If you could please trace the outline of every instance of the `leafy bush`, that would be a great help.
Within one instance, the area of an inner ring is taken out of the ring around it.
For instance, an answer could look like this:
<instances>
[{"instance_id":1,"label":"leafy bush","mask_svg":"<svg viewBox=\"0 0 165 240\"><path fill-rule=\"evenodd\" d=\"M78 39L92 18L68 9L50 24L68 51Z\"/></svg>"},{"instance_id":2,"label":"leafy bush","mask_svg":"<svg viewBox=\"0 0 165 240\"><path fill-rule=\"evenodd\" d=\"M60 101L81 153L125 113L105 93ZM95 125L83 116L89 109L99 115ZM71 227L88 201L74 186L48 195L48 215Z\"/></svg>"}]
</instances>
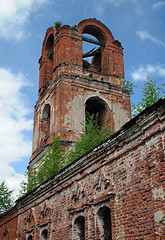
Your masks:
<instances>
[{"instance_id":1,"label":"leafy bush","mask_svg":"<svg viewBox=\"0 0 165 240\"><path fill-rule=\"evenodd\" d=\"M28 182L22 182L21 187L20 194L23 195L27 192L31 191L33 188L42 183L51 177L55 174L60 170L69 164L77 159L90 150L100 143L113 133L109 130L109 126L104 128L99 129L101 128L98 124L98 116L96 115L91 115L91 116L87 114L85 125L86 133L83 133L80 138L75 144L74 148L67 152L64 152L60 137L57 134L54 138L54 140L52 145L53 146L48 149L42 162L38 167L33 166L32 165L27 174L28 178Z\"/></svg>"},{"instance_id":2,"label":"leafy bush","mask_svg":"<svg viewBox=\"0 0 165 240\"><path fill-rule=\"evenodd\" d=\"M71 162L82 156L84 154L96 146L104 140L114 132L109 130L109 126L104 128L101 128L100 130L100 126L98 124L98 115L91 115L87 114L85 125L86 133L83 133L78 141L75 143L75 147L65 154L66 162L70 163Z\"/></svg>"}]
</instances>

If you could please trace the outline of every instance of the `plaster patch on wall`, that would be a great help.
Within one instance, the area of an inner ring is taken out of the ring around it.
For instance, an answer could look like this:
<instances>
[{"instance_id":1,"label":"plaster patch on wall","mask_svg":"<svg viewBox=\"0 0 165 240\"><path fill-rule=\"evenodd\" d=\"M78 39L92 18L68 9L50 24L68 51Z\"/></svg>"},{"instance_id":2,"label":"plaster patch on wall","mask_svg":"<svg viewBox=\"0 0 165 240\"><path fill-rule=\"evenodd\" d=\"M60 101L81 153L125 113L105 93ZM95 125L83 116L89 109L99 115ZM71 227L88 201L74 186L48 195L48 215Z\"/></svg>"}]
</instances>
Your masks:
<instances>
[{"instance_id":1,"label":"plaster patch on wall","mask_svg":"<svg viewBox=\"0 0 165 240\"><path fill-rule=\"evenodd\" d=\"M152 189L153 197L156 201L156 199L160 199L164 200L164 196L163 187L159 187L161 188L156 189L158 188Z\"/></svg>"},{"instance_id":2,"label":"plaster patch on wall","mask_svg":"<svg viewBox=\"0 0 165 240\"><path fill-rule=\"evenodd\" d=\"M66 113L64 117L64 123L61 125L64 126L70 125L72 112L71 106L71 102L69 101L68 100L66 107L65 105L66 109L66 112L64 113Z\"/></svg>"},{"instance_id":3,"label":"plaster patch on wall","mask_svg":"<svg viewBox=\"0 0 165 240\"><path fill-rule=\"evenodd\" d=\"M68 102L66 106L66 113L64 117L64 121L63 126L68 126L70 130L74 131L80 133L78 132L83 132L83 125L82 125L85 119L84 116L85 108L83 104L83 96L79 95L76 95L72 101L73 102Z\"/></svg>"},{"instance_id":4,"label":"plaster patch on wall","mask_svg":"<svg viewBox=\"0 0 165 240\"><path fill-rule=\"evenodd\" d=\"M159 223L164 217L164 215L162 211L158 211L154 213L154 218L155 222Z\"/></svg>"},{"instance_id":5,"label":"plaster patch on wall","mask_svg":"<svg viewBox=\"0 0 165 240\"><path fill-rule=\"evenodd\" d=\"M125 111L123 109L123 105L121 103L117 102L113 103L113 105L112 110L114 114L115 124L115 130L119 130L121 126L125 124L126 123L126 119L129 120L127 117L127 115Z\"/></svg>"}]
</instances>

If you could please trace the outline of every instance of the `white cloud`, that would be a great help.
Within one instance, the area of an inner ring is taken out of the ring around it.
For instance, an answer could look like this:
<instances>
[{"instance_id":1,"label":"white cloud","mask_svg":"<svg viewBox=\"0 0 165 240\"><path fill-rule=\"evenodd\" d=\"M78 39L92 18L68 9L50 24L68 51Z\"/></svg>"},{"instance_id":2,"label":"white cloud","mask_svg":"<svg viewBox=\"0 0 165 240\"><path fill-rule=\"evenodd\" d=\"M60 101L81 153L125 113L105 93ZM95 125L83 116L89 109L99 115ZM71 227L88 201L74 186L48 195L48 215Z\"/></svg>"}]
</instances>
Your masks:
<instances>
[{"instance_id":1,"label":"white cloud","mask_svg":"<svg viewBox=\"0 0 165 240\"><path fill-rule=\"evenodd\" d=\"M37 9L45 3L49 1L50 0L0 0L0 37L5 39L8 40L14 39L18 40L22 38L23 38L24 34L25 26L26 25L32 12L36 11Z\"/></svg>"},{"instance_id":2,"label":"white cloud","mask_svg":"<svg viewBox=\"0 0 165 240\"><path fill-rule=\"evenodd\" d=\"M113 5L114 7L118 7L122 5L123 4L127 4L127 5L131 3L133 5L135 12L139 14L139 13L141 14L143 12L141 6L139 2L139 0L100 0L102 1L98 0L95 0L95 5L94 3L95 9L97 12L97 13L102 15L104 11L107 7L109 5ZM93 6L93 1L91 1L92 3Z\"/></svg>"},{"instance_id":3,"label":"white cloud","mask_svg":"<svg viewBox=\"0 0 165 240\"><path fill-rule=\"evenodd\" d=\"M31 153L31 141L27 139L25 135L24 136L24 131L32 131L33 120L26 118L26 114L30 112L30 111L26 105L24 96L21 92L22 88L28 85L24 76L20 73L15 74L9 69L0 68L0 114L0 167L0 182L5 180L7 184L10 189L18 189L18 184L23 177L23 174L18 174L15 170L10 164L14 162L18 162L22 160L23 157L29 157Z\"/></svg>"},{"instance_id":4,"label":"white cloud","mask_svg":"<svg viewBox=\"0 0 165 240\"><path fill-rule=\"evenodd\" d=\"M153 65L147 64L149 65L142 66L142 65L137 69L131 73L131 76L134 81L145 81L147 78L147 76L153 76L153 75L161 77L165 77L165 66L163 65L158 65L160 64L154 65Z\"/></svg>"},{"instance_id":5,"label":"white cloud","mask_svg":"<svg viewBox=\"0 0 165 240\"><path fill-rule=\"evenodd\" d=\"M137 31L136 33L141 39L142 40L144 41L148 39L157 44L158 45L165 46L165 43L160 40L159 39L152 36L146 31Z\"/></svg>"},{"instance_id":6,"label":"white cloud","mask_svg":"<svg viewBox=\"0 0 165 240\"><path fill-rule=\"evenodd\" d=\"M165 6L165 1L159 1L155 3L154 3L152 7L153 7L153 9L157 10L163 8L161 7Z\"/></svg>"}]
</instances>

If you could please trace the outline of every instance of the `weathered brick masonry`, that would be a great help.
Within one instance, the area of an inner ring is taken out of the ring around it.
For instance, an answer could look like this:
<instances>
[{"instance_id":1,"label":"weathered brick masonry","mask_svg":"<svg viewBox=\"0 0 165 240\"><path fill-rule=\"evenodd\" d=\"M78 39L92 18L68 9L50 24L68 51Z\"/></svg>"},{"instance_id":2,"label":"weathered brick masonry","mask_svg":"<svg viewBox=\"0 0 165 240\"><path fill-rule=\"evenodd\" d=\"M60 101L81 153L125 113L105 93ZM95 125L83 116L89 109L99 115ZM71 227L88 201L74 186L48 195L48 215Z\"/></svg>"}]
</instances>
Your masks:
<instances>
[{"instance_id":1,"label":"weathered brick masonry","mask_svg":"<svg viewBox=\"0 0 165 240\"><path fill-rule=\"evenodd\" d=\"M165 100L161 99L152 106L146 109L136 117L130 120L130 109L129 96L124 86L123 64L122 60L122 48L120 43L114 40L109 30L101 23L95 19L90 19L80 22L76 27L63 26L58 34L53 28L48 29L43 45L42 56L40 60L40 77L39 98L35 108L34 123L33 151L29 166L42 160L46 147L51 143L53 134L60 133L67 150L83 130L81 123L85 120L85 111L91 112L90 108L99 110L100 118L100 125L107 124L107 117L111 119L111 127L115 129L115 133L102 143L58 173L46 182L16 201L15 206L0 217L0 239L20 240L25 239L43 239L66 240L70 239L105 240L111 239L146 240L165 240L165 208L164 201L165 181L164 148L165 142L164 138L165 132ZM82 33L89 33L97 38L102 49L93 55L92 62L88 69L84 69L82 64ZM45 53L49 49L49 58ZM55 49L53 55L50 50Z\"/></svg>"},{"instance_id":2,"label":"weathered brick masonry","mask_svg":"<svg viewBox=\"0 0 165 240\"><path fill-rule=\"evenodd\" d=\"M72 27L67 25L62 26L58 32L52 27L47 30L43 44L42 53L41 57L39 61L40 66L39 83L39 97L35 107L34 118L33 145L33 150L30 165L41 159L45 149L52 141L54 134L60 134L61 138L66 149L70 148L84 130L83 122L85 121L85 116L86 112L92 113L99 112L100 120L100 125L106 125L109 121L113 130L117 130L131 118L130 105L130 98L128 93L125 88L123 61L123 50L121 44L113 38L112 34L106 26L96 19L88 19L82 21L76 26ZM99 46L94 52L83 53L83 47L88 41L94 43L96 47ZM88 66L84 66L84 62L85 56L92 56L92 62ZM85 33L98 39L94 40L84 37Z\"/></svg>"},{"instance_id":3,"label":"weathered brick masonry","mask_svg":"<svg viewBox=\"0 0 165 240\"><path fill-rule=\"evenodd\" d=\"M127 123L123 127L104 142L76 161L30 193L23 197L17 200L15 208L17 208L17 217L12 213L13 209L1 217L0 226L0 239L40 239L42 233L45 231L47 238L42 239L85 239L78 236L84 233L86 239L165 239L165 233L164 180L165 180L164 173L165 168L164 161L165 100L159 100L158 102ZM15 232L16 228L13 224L17 221L17 238L15 238ZM112 237L107 238L102 236L106 233Z\"/></svg>"}]
</instances>

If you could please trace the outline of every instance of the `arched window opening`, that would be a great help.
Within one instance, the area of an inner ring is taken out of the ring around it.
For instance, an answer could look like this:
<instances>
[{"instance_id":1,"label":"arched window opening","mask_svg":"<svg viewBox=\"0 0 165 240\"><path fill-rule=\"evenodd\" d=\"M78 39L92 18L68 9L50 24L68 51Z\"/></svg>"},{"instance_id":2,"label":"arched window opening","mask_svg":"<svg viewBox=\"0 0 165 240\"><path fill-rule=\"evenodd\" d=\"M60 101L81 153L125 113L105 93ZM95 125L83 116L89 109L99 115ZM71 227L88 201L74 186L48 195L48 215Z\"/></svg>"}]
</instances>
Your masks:
<instances>
[{"instance_id":1,"label":"arched window opening","mask_svg":"<svg viewBox=\"0 0 165 240\"><path fill-rule=\"evenodd\" d=\"M54 41L54 36L55 35L51 34L50 35L48 38L46 45L46 51L48 56L52 61L53 59L53 55Z\"/></svg>"},{"instance_id":2,"label":"arched window opening","mask_svg":"<svg viewBox=\"0 0 165 240\"><path fill-rule=\"evenodd\" d=\"M30 235L27 240L32 240L32 238L33 240L32 235Z\"/></svg>"},{"instance_id":3,"label":"arched window opening","mask_svg":"<svg viewBox=\"0 0 165 240\"><path fill-rule=\"evenodd\" d=\"M48 238L48 230L46 229L45 228L42 232L41 236L41 240L47 240Z\"/></svg>"},{"instance_id":4,"label":"arched window opening","mask_svg":"<svg viewBox=\"0 0 165 240\"><path fill-rule=\"evenodd\" d=\"M99 72L101 72L101 58L102 54L105 44L105 39L103 34L100 29L97 28L93 26L86 26L83 31L82 40L83 38L83 68Z\"/></svg>"},{"instance_id":5,"label":"arched window opening","mask_svg":"<svg viewBox=\"0 0 165 240\"><path fill-rule=\"evenodd\" d=\"M42 113L41 126L41 145L45 144L49 135L50 129L50 104L46 104Z\"/></svg>"},{"instance_id":6,"label":"arched window opening","mask_svg":"<svg viewBox=\"0 0 165 240\"><path fill-rule=\"evenodd\" d=\"M87 115L92 116L93 114L94 120L97 120L97 123L100 129L101 129L102 126L104 126L104 124L106 116L107 110L106 103L101 99L97 97L93 97L89 98L86 102L86 106L85 109L86 121L88 117L89 116Z\"/></svg>"},{"instance_id":7,"label":"arched window opening","mask_svg":"<svg viewBox=\"0 0 165 240\"><path fill-rule=\"evenodd\" d=\"M112 240L111 222L111 212L109 208L107 207L103 207L101 208L100 208L97 214L98 214L99 221L98 222L100 231L100 235L101 239L108 240Z\"/></svg>"},{"instance_id":8,"label":"arched window opening","mask_svg":"<svg viewBox=\"0 0 165 240\"><path fill-rule=\"evenodd\" d=\"M84 216L80 216L76 218L75 222L74 226L75 224L75 230L74 239L77 240L85 240L85 220Z\"/></svg>"}]
</instances>

